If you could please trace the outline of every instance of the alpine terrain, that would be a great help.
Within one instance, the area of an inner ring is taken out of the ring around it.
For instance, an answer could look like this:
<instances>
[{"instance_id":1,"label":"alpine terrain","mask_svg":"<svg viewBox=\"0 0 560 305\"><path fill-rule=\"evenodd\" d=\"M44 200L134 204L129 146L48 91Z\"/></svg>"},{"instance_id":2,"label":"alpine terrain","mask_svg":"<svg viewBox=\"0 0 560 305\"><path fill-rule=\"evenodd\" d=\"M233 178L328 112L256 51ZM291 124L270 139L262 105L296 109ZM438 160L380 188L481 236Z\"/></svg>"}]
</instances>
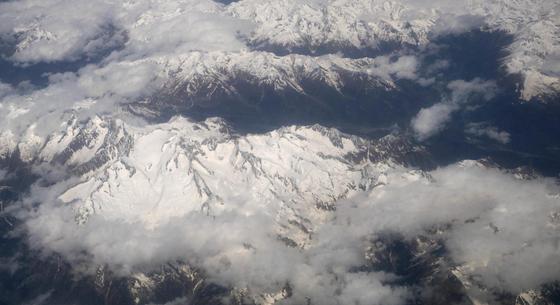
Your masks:
<instances>
[{"instance_id":1,"label":"alpine terrain","mask_svg":"<svg viewBox=\"0 0 560 305\"><path fill-rule=\"evenodd\" d=\"M0 305L132 304L365 305L560 305L560 3L552 0L241 0L237 1L187 0L0 0Z\"/></svg>"}]
</instances>

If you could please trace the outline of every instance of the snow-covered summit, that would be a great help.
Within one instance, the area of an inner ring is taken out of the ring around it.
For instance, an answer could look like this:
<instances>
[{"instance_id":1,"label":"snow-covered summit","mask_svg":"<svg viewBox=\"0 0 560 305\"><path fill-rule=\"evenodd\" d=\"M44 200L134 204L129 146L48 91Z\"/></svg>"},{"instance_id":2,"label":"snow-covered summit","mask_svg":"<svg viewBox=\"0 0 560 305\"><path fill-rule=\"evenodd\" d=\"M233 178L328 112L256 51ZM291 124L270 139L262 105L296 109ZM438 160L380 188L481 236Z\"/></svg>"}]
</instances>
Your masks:
<instances>
[{"instance_id":1,"label":"snow-covered summit","mask_svg":"<svg viewBox=\"0 0 560 305\"><path fill-rule=\"evenodd\" d=\"M415 45L428 43L428 31L433 22L430 15L414 18L407 18L407 7L402 3L391 1L295 1L290 0L272 1L258 1L248 0L236 2L228 7L228 11L233 15L239 18L252 20L257 23L257 27L250 37L250 43L255 45L266 44L289 49L306 49L312 52L319 49L329 47L333 50L337 48L352 47L358 49L366 48L375 49L383 43L391 43Z\"/></svg>"},{"instance_id":2,"label":"snow-covered summit","mask_svg":"<svg viewBox=\"0 0 560 305\"><path fill-rule=\"evenodd\" d=\"M510 55L503 59L509 73L522 74L521 94L524 99L546 95L557 91L559 87L558 55L559 43L559 6L553 1L518 0L514 1L497 0L487 1L475 0L453 3L447 1L421 2L406 0L391 1L379 0L294 0L266 1L244 0L225 5L208 0L202 1L185 0L176 2L142 0L119 3L104 1L93 7L87 19L81 19L72 14L61 14L66 7L62 4L39 6L28 1L2 3L5 23L0 30L9 43L14 42L13 54L7 54L10 60L21 63L52 62L74 60L116 50L111 59L134 59L156 57L173 60L179 57L196 56L196 52L247 52L258 59L263 53L252 53L256 50L266 50L285 55L293 52L307 55L320 54L333 54L347 50L362 50L361 56L373 50L392 50L400 46L422 47L428 45L436 36L478 29L507 32L513 36L513 43L507 48ZM252 76L264 76L266 67L253 65ZM64 23L77 24L71 29L61 29ZM208 65L212 64L213 56L203 56L198 60L209 60ZM73 2L69 9L80 4ZM315 60L307 57L306 62ZM363 71L369 68L363 65Z\"/></svg>"},{"instance_id":3,"label":"snow-covered summit","mask_svg":"<svg viewBox=\"0 0 560 305\"><path fill-rule=\"evenodd\" d=\"M61 253L71 260L84 260L134 273L129 292L144 298L152 293L150 271L142 274L142 266L167 263L176 259L186 260L191 267L203 270L208 278L233 290L250 289L245 295L258 304L275 304L283 300L293 305L308 297L334 305L341 296L333 296L333 300L323 300L322 296L329 291L358 280L351 268L394 268L393 255L401 255L415 265L430 266L420 276L424 284L443 288L440 276L460 281L456 291L469 297L491 299L501 286L532 288L556 276L553 270L533 279L519 280L507 271L508 262L523 259L525 251L553 246L558 197L547 192L539 179L526 181L490 168L484 162L470 161L428 172L406 165L408 160L427 157L425 150L395 133L376 140L368 140L318 125L283 127L264 134L238 134L222 119L212 118L198 123L178 116L166 123L146 125L129 124L119 119L99 116L85 122L69 121L60 131L43 140L41 146L27 154L40 178L24 201L33 209L25 225L35 246L48 253ZM391 251L391 234L394 230L405 235L406 254ZM309 277L329 280L324 290L309 289L301 282ZM486 271L488 262L505 275L508 282L493 280L494 273ZM517 224L526 218L526 212L533 216L526 225L541 233L527 232ZM376 272L357 273L375 283L385 278ZM552 256L538 259L545 265L554 259L554 248L545 248ZM537 196L539 206L528 211L526 202ZM346 297L356 298L371 287L367 285ZM467 290L474 280L485 291ZM489 190L487 185L502 185L504 189ZM294 294L283 293L288 282ZM511 242L502 245L498 240L509 237ZM388 293L383 284L375 292ZM439 251L444 243L452 252ZM476 245L480 239L489 241L487 245ZM37 200L43 204L32 208ZM527 267L532 272L540 267ZM528 240L534 243L520 246Z\"/></svg>"},{"instance_id":4,"label":"snow-covered summit","mask_svg":"<svg viewBox=\"0 0 560 305\"><path fill-rule=\"evenodd\" d=\"M1 230L11 230L12 221L24 236L25 251L8 259L15 283L34 284L48 290L31 290L30 298L7 303L54 303L67 279L60 272L62 261L86 278L83 283L108 304L132 294L131 304L166 303L173 300L152 298L162 290L165 297L220 297L226 293L239 304L400 304L417 296L421 304L437 304L415 290L453 293L473 301L518 295L526 302L544 285L558 280L558 236L560 204L556 182L535 174L531 169L499 170L486 161L467 161L435 169L427 150L401 129L421 106L436 102L435 107L422 109L430 120L453 120L452 115L462 110L458 126L477 127L468 136L502 136L498 152L508 152L529 135L503 131L491 122L468 122L484 105L469 103L471 91L492 97L498 82L478 78L453 80L437 74L451 64L442 59L424 68L424 60L441 47L432 44L438 37L471 31L506 31L513 39L503 63L509 72L523 75L522 94L526 100L558 91L558 5L552 1L520 0L423 1L417 0L241 0L228 4L207 0L99 0L20 0L0 3L0 44L3 60L12 70L27 72L45 65L57 72L43 76L44 85L0 83L0 166L1 183L21 183L21 193L0 196L14 201L0 202ZM378 139L366 139L316 124L332 118L332 126L381 120L391 121L383 128L359 126L362 133L394 132ZM266 133L240 133L223 118L209 118L219 113L226 117L238 109L248 126L265 113ZM448 164L464 146L460 135L425 141ZM55 288L28 280L36 274L34 261L49 260L52 253L57 267L43 273L64 283ZM165 289L177 286L190 291L176 293ZM226 106L223 112L212 109L213 103ZM524 161L537 156L519 152ZM0 296L5 282L0 276ZM217 289L199 292L211 285Z\"/></svg>"},{"instance_id":5,"label":"snow-covered summit","mask_svg":"<svg viewBox=\"0 0 560 305\"><path fill-rule=\"evenodd\" d=\"M556 92L560 89L557 55L560 47L559 17L560 7L553 1L544 1L520 0L512 2L499 0L489 1L470 1L452 4L446 2L420 3L413 1L375 1L357 0L301 1L288 0L278 1L259 1L245 0L229 5L228 10L233 16L254 21L258 25L249 38L249 43L259 48L285 50L282 52L303 51L310 53L348 48L359 49L377 49L385 45L400 46L421 46L426 45L439 35L464 32L474 28L484 28L495 31L503 31L513 35L514 42L508 47L510 55L503 60L509 72L521 74L524 78L522 98L528 100L535 97Z\"/></svg>"},{"instance_id":6,"label":"snow-covered summit","mask_svg":"<svg viewBox=\"0 0 560 305\"><path fill-rule=\"evenodd\" d=\"M80 222L86 222L90 215L95 214L128 222L140 221L151 227L166 223L169 218L199 211L215 217L232 209L269 210L282 224L280 232L288 230L287 237L302 246L324 211L336 209L336 202L358 191L368 190L386 183L386 171L406 171L401 165L414 153L420 158L427 158L421 148L395 138L384 138L380 142L369 141L318 125L303 127L286 127L261 135L237 135L222 119L211 119L198 123L182 118L176 118L167 123L140 127L129 125L120 120L95 118L85 124L71 121L64 130L39 142L44 143L32 151L18 150L38 166L49 164L55 167L63 166L68 169L67 179L79 179L56 196L62 201L73 206Z\"/></svg>"}]
</instances>

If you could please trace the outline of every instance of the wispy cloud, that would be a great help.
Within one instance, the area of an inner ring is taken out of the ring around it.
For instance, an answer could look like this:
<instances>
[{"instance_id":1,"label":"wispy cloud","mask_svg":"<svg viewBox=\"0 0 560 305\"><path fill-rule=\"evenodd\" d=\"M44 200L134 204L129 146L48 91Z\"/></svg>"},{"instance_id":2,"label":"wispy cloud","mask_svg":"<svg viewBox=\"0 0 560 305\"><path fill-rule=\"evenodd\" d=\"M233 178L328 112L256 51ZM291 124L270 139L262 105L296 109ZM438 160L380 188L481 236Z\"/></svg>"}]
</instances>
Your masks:
<instances>
[{"instance_id":1,"label":"wispy cloud","mask_svg":"<svg viewBox=\"0 0 560 305\"><path fill-rule=\"evenodd\" d=\"M424 140L430 138L444 129L446 125L452 118L452 114L460 110L464 104L468 103L477 97L483 100L487 101L494 97L497 92L497 88L495 82L491 81L485 81L477 78L470 81L458 80L450 82L447 87L450 91L450 96L443 101L426 108L421 109L417 115L411 120L411 125L419 140Z\"/></svg>"},{"instance_id":2,"label":"wispy cloud","mask_svg":"<svg viewBox=\"0 0 560 305\"><path fill-rule=\"evenodd\" d=\"M471 135L478 136L483 136L496 141L502 144L506 144L510 142L511 136L509 132L499 130L498 128L484 123L469 123L466 127L465 132Z\"/></svg>"}]
</instances>

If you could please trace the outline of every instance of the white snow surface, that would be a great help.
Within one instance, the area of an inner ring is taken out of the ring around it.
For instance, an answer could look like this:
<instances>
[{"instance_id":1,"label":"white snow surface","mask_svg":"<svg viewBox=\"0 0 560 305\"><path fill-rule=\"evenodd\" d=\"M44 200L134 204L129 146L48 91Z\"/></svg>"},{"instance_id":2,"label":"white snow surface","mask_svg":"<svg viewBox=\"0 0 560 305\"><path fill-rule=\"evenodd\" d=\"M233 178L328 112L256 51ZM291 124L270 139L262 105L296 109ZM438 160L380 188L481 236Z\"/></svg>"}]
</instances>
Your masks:
<instances>
[{"instance_id":1,"label":"white snow surface","mask_svg":"<svg viewBox=\"0 0 560 305\"><path fill-rule=\"evenodd\" d=\"M396 160L400 151L398 137L391 135L379 141L369 141L320 126L289 126L263 134L236 135L220 118L197 122L177 117L166 123L149 124L122 110L122 105L147 98L163 88L194 95L201 91L228 90L232 78L249 75L255 84L300 91L303 78L317 79L336 89L343 86L341 75L348 73L365 78L370 85L393 89L397 79L416 79L417 58L403 55L392 61L386 56L352 59L339 54L313 55L325 47L368 49L390 42L425 47L434 36L477 28L508 31L515 38L503 63L509 72L523 75L522 96L527 100L559 90L559 8L555 0L426 1L334 0L241 0L226 6L210 0L129 0L125 1L45 0L25 0L0 3L0 34L16 40L14 52L8 59L19 64L66 62L110 52L101 62L88 65L73 73L50 75L46 88L0 85L0 159L16 153L41 178L23 200L24 209L18 212L29 233L30 244L48 253L57 252L72 260L112 265L130 273L134 268L181 258L205 270L210 279L227 286L251 287L256 295L279 296L287 281L293 285L293 304L302 304L311 296L316 304L399 304L406 296L406 291L384 285L390 275L347 271L365 263L364 251L372 236L392 229L412 238L436 225L454 224L444 238L454 261L490 286L518 293L558 278L558 189L549 179L520 180L471 160L427 173L405 166ZM265 51L267 43L291 51L308 50L312 53L280 55ZM421 153L421 147L404 147Z\"/></svg>"},{"instance_id":2,"label":"white snow surface","mask_svg":"<svg viewBox=\"0 0 560 305\"><path fill-rule=\"evenodd\" d=\"M86 260L89 265L107 265L125 274L177 259L183 260L204 271L211 281L231 287L249 288L251 296L265 304L271 295L280 295L286 283L290 283L294 293L287 303L297 304L309 297L323 304L353 303L358 304L401 304L408 294L404 288L392 288L384 284L391 276L374 272L348 272L353 267L367 264L365 251L377 234L395 230L407 238L430 233L435 227L453 224L440 233L454 262L463 267L462 275L476 277L484 286L519 293L557 278L558 234L557 213L560 209L558 186L546 179L524 180L489 167L481 162L469 161L428 172L404 166L398 159L401 153L422 153L421 147L408 147L394 134L377 141L369 141L318 125L285 127L263 134L237 135L223 120L215 118L197 123L178 116L167 123L146 125L132 124L109 116L94 118L87 122L68 121L61 132L49 135L30 157L42 179L23 200L24 209L17 212L28 230L30 245L46 253L59 253L76 265Z\"/></svg>"},{"instance_id":3,"label":"white snow surface","mask_svg":"<svg viewBox=\"0 0 560 305\"><path fill-rule=\"evenodd\" d=\"M165 59L158 61L165 63L180 56L189 57L191 52L250 52L254 46L273 45L288 51L308 50L312 53L326 48L335 54L339 48L374 49L385 44L426 45L436 36L448 33L458 33L475 28L504 31L513 35L514 41L508 48L510 55L503 59L508 72L522 74L521 96L526 99L557 92L559 88L560 20L558 2L551 0L471 0L467 1L373 0L241 0L226 6L209 0L197 1L190 0L172 1L158 0L100 1L94 5L87 1L47 1L25 0L2 3L0 32L17 43L11 60L21 63L52 62L91 57L115 47L123 46L111 59L125 58L129 60L156 57ZM253 64L251 72L256 77L266 76L266 66ZM85 18L74 11L87 11ZM212 55L199 58L212 61ZM360 69L367 70L370 66L364 65ZM255 58L263 56L256 53ZM69 28L67 24L76 25Z\"/></svg>"}]
</instances>

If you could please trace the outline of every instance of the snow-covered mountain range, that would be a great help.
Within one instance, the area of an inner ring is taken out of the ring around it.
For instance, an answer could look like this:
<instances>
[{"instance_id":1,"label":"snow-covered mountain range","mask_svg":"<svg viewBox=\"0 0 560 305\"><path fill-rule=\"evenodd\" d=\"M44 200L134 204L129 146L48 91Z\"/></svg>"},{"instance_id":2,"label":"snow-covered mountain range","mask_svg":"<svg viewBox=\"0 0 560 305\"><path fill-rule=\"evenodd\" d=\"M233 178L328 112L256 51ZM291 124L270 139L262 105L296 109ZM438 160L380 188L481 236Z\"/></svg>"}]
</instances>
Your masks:
<instances>
[{"instance_id":1,"label":"snow-covered mountain range","mask_svg":"<svg viewBox=\"0 0 560 305\"><path fill-rule=\"evenodd\" d=\"M164 223L170 218L198 211L213 217L232 209L236 210L241 202L253 209L268 209L287 228L292 224L301 236L293 236L299 246L303 246L314 223L322 217L320 211L328 211L336 208L336 202L356 192L368 190L386 183L385 171L394 168L406 171L402 166L409 164L427 164L431 162L427 153L405 138L390 135L377 141L369 141L318 125L303 127L291 126L261 135L239 136L222 119L209 119L198 124L182 118L172 119L169 123L150 126L135 127L118 120L96 117L84 124L72 119L64 124L66 129L62 132L50 135L45 142L31 150L26 150L26 143L20 143L12 153L21 154L20 158L38 166L45 163L55 167L62 166L67 174L66 179L73 179L72 187L57 195L60 200L72 205L79 223L86 222L90 215L98 213L128 222L142 222L148 227ZM78 177L79 183L72 178Z\"/></svg>"},{"instance_id":2,"label":"snow-covered mountain range","mask_svg":"<svg viewBox=\"0 0 560 305\"><path fill-rule=\"evenodd\" d=\"M558 141L538 132L558 121L533 110L554 112L560 85L560 6L554 1L520 0L425 1L421 0L242 0L238 1L168 0L87 1L83 0L25 0L0 2L0 70L0 111L0 245L8 245L0 253L0 304L183 304L432 304L556 304L560 297L559 278L560 195L557 179L540 176L531 162L557 156ZM482 50L460 50L469 57L459 64L452 61L450 39L482 38ZM514 149L527 144L536 133L548 146L531 153ZM489 152L501 159L462 160L464 155L478 155ZM527 120L513 126L514 111L526 114ZM488 66L491 73L477 74L473 64ZM436 138L450 124L452 132ZM15 76L24 73L24 82Z\"/></svg>"},{"instance_id":3,"label":"snow-covered mountain range","mask_svg":"<svg viewBox=\"0 0 560 305\"><path fill-rule=\"evenodd\" d=\"M509 299L538 305L538 298L547 301L548 281L555 278L555 270L549 264L555 257L554 248L538 262L547 268L538 278L522 280L501 269L524 259L525 251L542 250L554 243L558 227L555 211L559 206L558 196L544 192L540 185L523 179L541 179L521 172L503 173L487 162L466 161L447 169L430 171L432 161L428 152L405 135L391 134L377 140L367 140L318 125L285 127L265 134L240 135L222 119L212 118L198 123L179 117L163 124L137 125L109 117L93 117L87 123L69 119L64 125L64 131L50 135L40 147L26 152L25 159L39 179L23 202L31 210L15 211L30 234L31 247L47 256L60 252L74 265L90 262L85 268L100 293L127 295L136 304L157 300L154 289L172 283L185 283L185 303L202 297L196 292L212 282L222 285L241 303L274 304L281 301L296 304L303 300L324 304L353 301L370 304L406 298L406 292L385 287L382 282L407 285L377 272L390 272L408 279L418 289L436 289L433 295L416 296L423 302L466 302L470 304L509 304ZM477 246L461 241L473 231L493 242L506 237L513 238L507 245ZM352 288L367 279L366 289L380 285L369 300L362 300L363 288ZM528 224L535 231L520 233L518 224L527 214L533 215ZM120 280L118 274L126 274L126 284L113 293L111 282ZM520 212L528 198L535 200L538 208ZM310 276L328 282L307 287L303 284ZM486 192L488 183L503 184L503 190ZM149 266L172 262L158 273ZM498 271L486 271L487 263ZM323 267L332 269L324 275ZM451 199L458 191L460 198Z\"/></svg>"},{"instance_id":4,"label":"snow-covered mountain range","mask_svg":"<svg viewBox=\"0 0 560 305\"><path fill-rule=\"evenodd\" d=\"M250 44L260 48L276 50L287 53L300 51L308 54L321 53L348 48L357 50L390 48L390 46L424 46L437 36L462 32L470 29L484 27L491 31L504 31L513 35L513 42L508 49L511 54L504 59L504 63L510 73L520 73L524 78L522 98L528 100L539 95L556 92L560 89L556 59L560 47L559 34L560 27L559 20L560 9L557 3L537 1L467 1L463 3L435 2L431 3L410 1L286 1L240 1L229 6L228 10L233 16L254 21L258 25L249 37ZM551 63L556 67L549 67Z\"/></svg>"},{"instance_id":5,"label":"snow-covered mountain range","mask_svg":"<svg viewBox=\"0 0 560 305\"><path fill-rule=\"evenodd\" d=\"M225 6L212 1L180 1L174 4L162 0L149 4L139 1L129 1L121 4L104 2L93 10L90 23L66 33L61 31L58 23L69 21L82 22L64 14L61 20L53 20L50 14L36 19L32 12L25 14L26 2L4 4L8 22L2 34L8 42L15 41L11 59L18 62L58 61L85 57L116 48L124 47L126 55L132 51L161 56L174 62L179 55L185 57L198 56L191 51L212 50L244 51L264 50L283 55L299 52L304 61L315 61L314 56L342 52L364 56L376 52L386 53L403 46L423 48L439 36L460 33L481 28L487 31L503 31L511 35L513 40L508 49L509 54L503 60L508 72L522 75L521 96L525 100L557 92L559 88L557 61L559 45L558 5L553 1L520 0L514 2L502 0L484 1L467 1L463 3L402 1L341 0L323 1L257 1L243 0ZM161 32L176 26L188 25L197 21L208 24L208 27L184 34L166 32L167 39L162 39ZM274 63L273 57L267 66L253 64L248 75L268 81L268 70ZM207 62L198 64L209 66L216 64L214 56L201 56L198 60ZM153 49L158 46L166 49L165 53ZM246 56L264 57L262 52ZM359 68L364 72L370 68L367 64ZM17 20L9 16L17 13L21 15ZM205 35L208 31L213 33L212 37ZM111 11L121 12L114 15Z\"/></svg>"}]
</instances>

